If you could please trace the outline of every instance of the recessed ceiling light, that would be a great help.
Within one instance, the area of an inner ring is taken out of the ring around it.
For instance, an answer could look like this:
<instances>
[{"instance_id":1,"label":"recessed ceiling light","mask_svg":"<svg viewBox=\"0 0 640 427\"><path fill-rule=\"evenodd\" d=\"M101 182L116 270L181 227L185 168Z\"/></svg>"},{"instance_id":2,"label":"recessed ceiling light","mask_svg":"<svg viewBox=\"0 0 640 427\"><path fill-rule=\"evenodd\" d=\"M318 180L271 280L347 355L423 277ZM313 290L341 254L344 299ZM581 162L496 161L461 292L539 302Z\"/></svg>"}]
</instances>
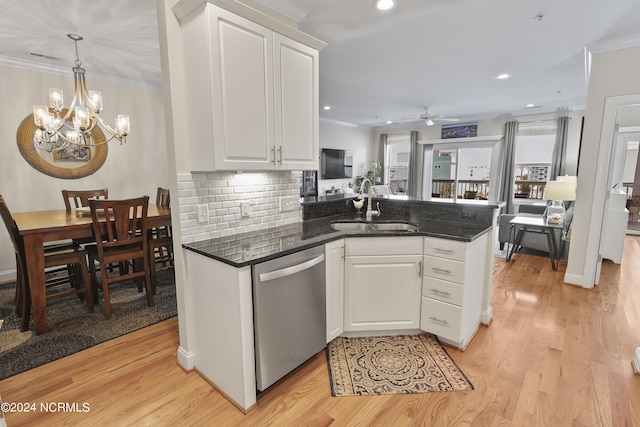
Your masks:
<instances>
[{"instance_id":1,"label":"recessed ceiling light","mask_svg":"<svg viewBox=\"0 0 640 427\"><path fill-rule=\"evenodd\" d=\"M394 0L376 0L375 3L375 7L380 10L387 10L391 9L396 6L396 1Z\"/></svg>"},{"instance_id":2,"label":"recessed ceiling light","mask_svg":"<svg viewBox=\"0 0 640 427\"><path fill-rule=\"evenodd\" d=\"M323 108L323 110L330 110L331 108L331 106L327 105L326 104Z\"/></svg>"},{"instance_id":3,"label":"recessed ceiling light","mask_svg":"<svg viewBox=\"0 0 640 427\"><path fill-rule=\"evenodd\" d=\"M498 79L506 79L510 77L510 74L506 73L502 73L497 76Z\"/></svg>"},{"instance_id":4,"label":"recessed ceiling light","mask_svg":"<svg viewBox=\"0 0 640 427\"><path fill-rule=\"evenodd\" d=\"M527 108L531 108L535 107L535 104L531 103L530 104L526 104L525 108L526 107Z\"/></svg>"},{"instance_id":5,"label":"recessed ceiling light","mask_svg":"<svg viewBox=\"0 0 640 427\"><path fill-rule=\"evenodd\" d=\"M390 121L386 121L386 124L391 124L394 122Z\"/></svg>"}]
</instances>

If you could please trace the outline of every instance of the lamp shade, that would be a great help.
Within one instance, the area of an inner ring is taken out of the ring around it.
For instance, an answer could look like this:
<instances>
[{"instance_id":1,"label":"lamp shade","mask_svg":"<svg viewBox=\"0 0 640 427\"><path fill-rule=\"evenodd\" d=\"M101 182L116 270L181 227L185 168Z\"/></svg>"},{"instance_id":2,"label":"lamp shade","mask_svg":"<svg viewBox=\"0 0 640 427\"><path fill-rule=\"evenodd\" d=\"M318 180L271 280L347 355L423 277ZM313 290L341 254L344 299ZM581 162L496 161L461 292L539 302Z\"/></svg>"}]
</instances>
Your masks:
<instances>
[{"instance_id":1,"label":"lamp shade","mask_svg":"<svg viewBox=\"0 0 640 427\"><path fill-rule=\"evenodd\" d=\"M564 176L559 176L555 179L558 181L566 182L570 182L573 184L574 188L574 192L576 191L577 187L577 176L562 175Z\"/></svg>"},{"instance_id":2,"label":"lamp shade","mask_svg":"<svg viewBox=\"0 0 640 427\"><path fill-rule=\"evenodd\" d=\"M575 186L576 184L577 186L577 176L562 175L558 175L556 179L558 181L566 181L573 182Z\"/></svg>"},{"instance_id":3,"label":"lamp shade","mask_svg":"<svg viewBox=\"0 0 640 427\"><path fill-rule=\"evenodd\" d=\"M570 181L551 181L547 182L545 192L545 200L568 201L575 200L576 190L576 186L574 182Z\"/></svg>"}]
</instances>

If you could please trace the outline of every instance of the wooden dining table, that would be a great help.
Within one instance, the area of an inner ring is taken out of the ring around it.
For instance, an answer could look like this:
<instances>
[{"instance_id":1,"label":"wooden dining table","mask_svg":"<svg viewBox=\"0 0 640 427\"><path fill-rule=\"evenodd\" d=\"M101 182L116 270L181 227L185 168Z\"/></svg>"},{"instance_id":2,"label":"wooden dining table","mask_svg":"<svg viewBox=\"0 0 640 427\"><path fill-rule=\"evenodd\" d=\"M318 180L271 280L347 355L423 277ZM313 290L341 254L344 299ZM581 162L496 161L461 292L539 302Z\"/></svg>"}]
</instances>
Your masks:
<instances>
[{"instance_id":1,"label":"wooden dining table","mask_svg":"<svg viewBox=\"0 0 640 427\"><path fill-rule=\"evenodd\" d=\"M69 211L63 210L53 210L12 213L24 242L26 255L26 265L36 334L41 334L48 331L46 304L44 248L44 243L69 239L93 237L93 224L90 212L82 209L73 209ZM150 204L148 210L148 227L171 226L170 208Z\"/></svg>"}]
</instances>

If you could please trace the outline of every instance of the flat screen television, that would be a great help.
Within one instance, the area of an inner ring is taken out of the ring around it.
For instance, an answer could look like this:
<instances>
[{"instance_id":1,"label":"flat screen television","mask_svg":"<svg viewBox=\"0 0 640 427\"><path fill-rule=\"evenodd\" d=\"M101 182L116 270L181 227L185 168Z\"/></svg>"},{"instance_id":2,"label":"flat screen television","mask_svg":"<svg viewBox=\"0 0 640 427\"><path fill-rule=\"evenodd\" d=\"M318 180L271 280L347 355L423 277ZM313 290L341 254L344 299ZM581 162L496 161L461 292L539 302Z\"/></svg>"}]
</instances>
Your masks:
<instances>
[{"instance_id":1,"label":"flat screen television","mask_svg":"<svg viewBox=\"0 0 640 427\"><path fill-rule=\"evenodd\" d=\"M352 178L353 156L351 150L333 149L324 148L321 152L321 168L320 179L337 179Z\"/></svg>"}]
</instances>

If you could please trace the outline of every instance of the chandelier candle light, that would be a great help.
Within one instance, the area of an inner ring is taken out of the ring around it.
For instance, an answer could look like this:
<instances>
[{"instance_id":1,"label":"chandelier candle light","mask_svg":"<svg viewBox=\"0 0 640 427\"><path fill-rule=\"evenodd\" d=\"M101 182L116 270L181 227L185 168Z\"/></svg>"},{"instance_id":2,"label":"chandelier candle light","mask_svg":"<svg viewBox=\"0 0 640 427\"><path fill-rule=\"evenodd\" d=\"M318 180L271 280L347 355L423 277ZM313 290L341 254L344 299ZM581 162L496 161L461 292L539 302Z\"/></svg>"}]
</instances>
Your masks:
<instances>
[{"instance_id":1,"label":"chandelier candle light","mask_svg":"<svg viewBox=\"0 0 640 427\"><path fill-rule=\"evenodd\" d=\"M84 37L74 34L67 34L68 37L74 41L76 56L75 66L72 70L74 74L74 94L70 105L64 116L60 117L64 108L63 91L59 89L49 88L49 95L50 108L43 105L35 105L33 109L34 123L38 128L34 134L34 147L50 152L62 150L70 146L77 146L90 147L104 144L115 138L122 143L126 142L126 137L130 130L130 121L128 115L117 115L114 129L107 125L99 115L103 107L102 93L99 91L87 90L85 78L85 69L81 67L78 52L78 41L82 41ZM99 142L94 141L91 132L98 125L106 129L110 136L106 141Z\"/></svg>"}]
</instances>

